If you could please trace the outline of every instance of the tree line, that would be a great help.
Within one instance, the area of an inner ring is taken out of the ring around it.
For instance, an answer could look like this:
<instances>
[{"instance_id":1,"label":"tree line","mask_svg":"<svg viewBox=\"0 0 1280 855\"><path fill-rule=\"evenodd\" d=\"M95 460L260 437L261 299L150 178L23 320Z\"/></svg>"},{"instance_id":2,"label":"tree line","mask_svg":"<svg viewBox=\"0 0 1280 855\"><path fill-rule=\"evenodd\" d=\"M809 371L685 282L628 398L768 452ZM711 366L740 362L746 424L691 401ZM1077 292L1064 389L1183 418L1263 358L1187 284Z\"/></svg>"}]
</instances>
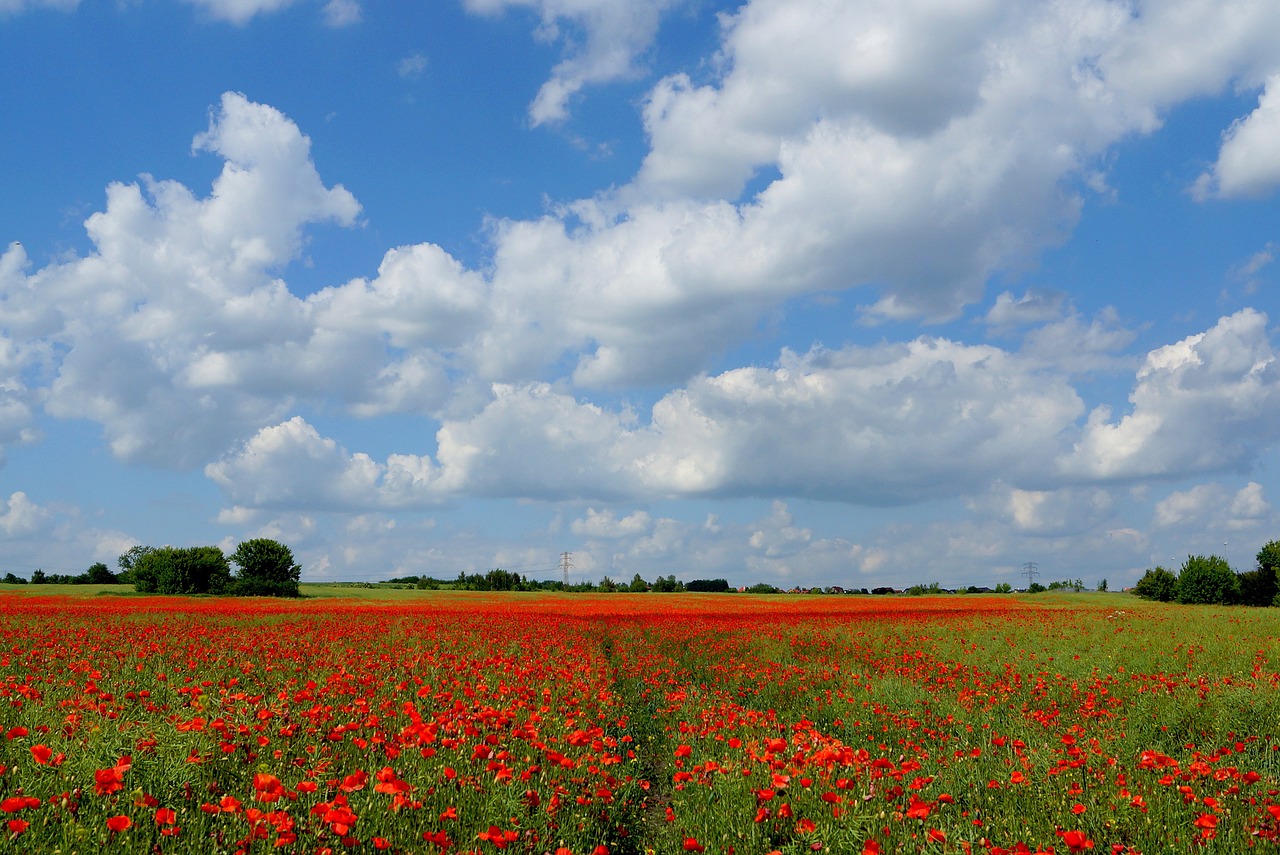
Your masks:
<instances>
[{"instance_id":1,"label":"tree line","mask_svg":"<svg viewBox=\"0 0 1280 855\"><path fill-rule=\"evenodd\" d=\"M409 575L390 579L382 584L411 586L423 590L445 589L479 591L555 591L611 593L616 592L723 592L733 590L726 579L697 579L686 582L677 579L675 575L659 576L652 584L636 573L629 583L616 581L606 575L599 582L585 581L565 585L562 581L529 579L522 575L499 568L483 573L460 572L455 579L439 579L428 576ZM753 592L767 592L755 590L762 587L768 588L767 594L779 591L771 585L753 586Z\"/></svg>"},{"instance_id":2,"label":"tree line","mask_svg":"<svg viewBox=\"0 0 1280 855\"><path fill-rule=\"evenodd\" d=\"M301 570L288 547L272 539L258 538L242 542L229 557L218 546L174 547L135 546L118 557L119 572L113 572L105 563L95 563L84 574L47 574L38 568L29 581L10 572L1 581L12 584L132 584L136 592L172 595L206 594L211 595L297 597Z\"/></svg>"},{"instance_id":3,"label":"tree line","mask_svg":"<svg viewBox=\"0 0 1280 855\"><path fill-rule=\"evenodd\" d=\"M1270 541L1257 552L1255 569L1245 572L1234 572L1228 562L1220 556L1190 555L1177 573L1160 566L1148 569L1132 590L1137 595L1150 600L1191 604L1238 604L1252 606L1280 606L1280 541Z\"/></svg>"}]
</instances>

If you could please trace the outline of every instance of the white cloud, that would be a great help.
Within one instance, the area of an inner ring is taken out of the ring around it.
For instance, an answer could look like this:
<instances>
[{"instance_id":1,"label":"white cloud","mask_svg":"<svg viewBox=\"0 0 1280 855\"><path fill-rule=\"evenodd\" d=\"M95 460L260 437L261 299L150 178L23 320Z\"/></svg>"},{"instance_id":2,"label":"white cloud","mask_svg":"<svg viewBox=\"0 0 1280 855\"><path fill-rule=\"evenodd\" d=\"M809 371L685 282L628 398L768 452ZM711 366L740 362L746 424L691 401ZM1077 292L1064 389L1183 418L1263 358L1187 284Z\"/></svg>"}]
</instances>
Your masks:
<instances>
[{"instance_id":1,"label":"white cloud","mask_svg":"<svg viewBox=\"0 0 1280 855\"><path fill-rule=\"evenodd\" d=\"M427 68L427 57L418 51L403 58L397 63L396 67L398 75L403 78L409 78L418 76Z\"/></svg>"},{"instance_id":2,"label":"white cloud","mask_svg":"<svg viewBox=\"0 0 1280 855\"><path fill-rule=\"evenodd\" d=\"M639 77L643 72L638 60L654 41L663 12L681 0L465 0L465 7L473 13L495 15L511 7L529 7L540 15L541 23L534 36L543 41L563 43L566 56L552 71L551 78L543 83L528 110L532 125L561 122L568 118L571 100L586 86Z\"/></svg>"},{"instance_id":3,"label":"white cloud","mask_svg":"<svg viewBox=\"0 0 1280 855\"><path fill-rule=\"evenodd\" d=\"M349 26L359 22L362 17L362 8L356 0L328 0L322 10L323 20L326 25L335 28Z\"/></svg>"},{"instance_id":4,"label":"white cloud","mask_svg":"<svg viewBox=\"0 0 1280 855\"><path fill-rule=\"evenodd\" d=\"M613 510L588 508L585 517L573 520L570 530L576 535L594 539L614 539L642 534L652 530L653 520L647 512L639 510L619 519Z\"/></svg>"},{"instance_id":5,"label":"white cloud","mask_svg":"<svg viewBox=\"0 0 1280 855\"><path fill-rule=\"evenodd\" d=\"M0 496L0 535L5 551L5 565L0 571L27 577L38 567L48 573L79 574L99 560L114 568L119 555L138 542L120 531L97 528L84 518L79 509L73 506L39 504L23 491L16 491L6 497Z\"/></svg>"},{"instance_id":6,"label":"white cloud","mask_svg":"<svg viewBox=\"0 0 1280 855\"><path fill-rule=\"evenodd\" d=\"M1122 326L1115 310L1108 307L1087 323L1078 313L1073 313L1059 320L1026 332L1021 350L1023 356L1058 371L1074 374L1116 370L1132 366L1135 361L1122 353L1136 338L1135 332Z\"/></svg>"},{"instance_id":7,"label":"white cloud","mask_svg":"<svg viewBox=\"0 0 1280 855\"><path fill-rule=\"evenodd\" d=\"M239 25L243 25L259 14L270 14L294 4L297 0L187 0L185 1L201 8L212 19L224 21Z\"/></svg>"},{"instance_id":8,"label":"white cloud","mask_svg":"<svg viewBox=\"0 0 1280 855\"><path fill-rule=\"evenodd\" d=\"M146 178L139 184L110 185L105 208L85 223L95 251L32 272L20 245L0 255L0 319L9 338L0 337L0 445L20 440L27 428L31 395L22 387L19 372L34 367L53 378L40 392L50 415L98 420L113 453L121 459L178 467L199 467L260 427L281 421L299 398L334 398L363 416L405 411L426 412L440 405L448 392L448 360L437 348L458 347L488 320L487 287L480 275L466 271L436 247L425 245L389 250L373 281L360 279L299 299L273 274L299 256L304 226L325 220L352 226L361 208L342 186L325 187L310 158L310 141L280 112L229 92L194 147L220 156L226 161L208 196L200 199L179 183Z\"/></svg>"},{"instance_id":9,"label":"white cloud","mask_svg":"<svg viewBox=\"0 0 1280 855\"><path fill-rule=\"evenodd\" d=\"M1073 452L1062 459L1062 472L1068 476L1102 480L1176 476L1244 468L1254 461L1259 451L1280 437L1280 367L1266 331L1266 316L1248 308L1218 321L1212 329L1150 352L1137 375L1135 387L1129 398L1133 409L1115 422L1108 406L1093 409Z\"/></svg>"},{"instance_id":10,"label":"white cloud","mask_svg":"<svg viewBox=\"0 0 1280 855\"><path fill-rule=\"evenodd\" d=\"M79 0L0 0L0 17L7 15L15 15L32 9L47 8L64 11L70 11L76 9L79 4Z\"/></svg>"},{"instance_id":11,"label":"white cloud","mask_svg":"<svg viewBox=\"0 0 1280 855\"><path fill-rule=\"evenodd\" d=\"M1005 291L998 296L983 321L995 331L1004 332L1020 327L1047 322L1061 318L1068 305L1067 295L1063 292L1036 288L1028 288L1021 297L1015 297L1011 292Z\"/></svg>"},{"instance_id":12,"label":"white cloud","mask_svg":"<svg viewBox=\"0 0 1280 855\"><path fill-rule=\"evenodd\" d=\"M1272 507L1265 497L1262 485L1252 481L1232 494L1226 485L1216 482L1197 485L1187 490L1172 492L1155 505L1152 522L1157 528L1192 531L1233 532L1257 530L1275 521Z\"/></svg>"},{"instance_id":13,"label":"white cloud","mask_svg":"<svg viewBox=\"0 0 1280 855\"><path fill-rule=\"evenodd\" d=\"M379 463L362 453L349 454L333 440L321 437L306 421L297 416L284 423L261 430L233 454L204 468L206 475L221 487L237 506L233 514L243 515L245 508L340 509L389 509L426 506L438 499L432 485L438 474L429 459L412 455L391 455L385 463Z\"/></svg>"},{"instance_id":14,"label":"white cloud","mask_svg":"<svg viewBox=\"0 0 1280 855\"><path fill-rule=\"evenodd\" d=\"M1280 184L1280 147L1276 144L1280 135L1280 74L1272 74L1267 80L1257 108L1247 116L1238 120L1225 132L1217 161L1209 172L1202 174L1193 185L1192 193L1199 201L1210 197L1231 198L1263 196Z\"/></svg>"},{"instance_id":15,"label":"white cloud","mask_svg":"<svg viewBox=\"0 0 1280 855\"><path fill-rule=\"evenodd\" d=\"M996 481L988 494L969 500L970 507L1006 524L1021 535L1033 537L1057 537L1077 535L1096 529L1110 519L1115 507L1115 499L1108 490L1097 488L1064 488L1048 490L1028 490L1011 487L1001 481Z\"/></svg>"}]
</instances>

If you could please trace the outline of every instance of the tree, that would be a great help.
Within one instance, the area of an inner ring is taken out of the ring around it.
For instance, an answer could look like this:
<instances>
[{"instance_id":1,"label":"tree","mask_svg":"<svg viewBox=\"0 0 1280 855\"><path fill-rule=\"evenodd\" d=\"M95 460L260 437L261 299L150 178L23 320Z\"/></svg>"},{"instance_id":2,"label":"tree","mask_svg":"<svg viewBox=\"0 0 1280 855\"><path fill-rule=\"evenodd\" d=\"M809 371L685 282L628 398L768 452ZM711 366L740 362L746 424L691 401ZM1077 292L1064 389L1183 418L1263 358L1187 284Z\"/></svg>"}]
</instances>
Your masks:
<instances>
[{"instance_id":1,"label":"tree","mask_svg":"<svg viewBox=\"0 0 1280 855\"><path fill-rule=\"evenodd\" d=\"M1175 598L1177 591L1178 577L1170 571L1160 566L1147 570L1133 588L1133 593L1145 599L1163 602L1170 602Z\"/></svg>"},{"instance_id":2,"label":"tree","mask_svg":"<svg viewBox=\"0 0 1280 855\"><path fill-rule=\"evenodd\" d=\"M167 546L142 553L133 563L132 574L136 592L145 593L156 593L174 595L207 594L223 594L231 583L230 567L222 551L216 546L177 548Z\"/></svg>"},{"instance_id":3,"label":"tree","mask_svg":"<svg viewBox=\"0 0 1280 855\"><path fill-rule=\"evenodd\" d=\"M1240 601L1240 581L1225 559L1215 556L1189 556L1179 573L1175 598L1180 604L1230 604Z\"/></svg>"},{"instance_id":4,"label":"tree","mask_svg":"<svg viewBox=\"0 0 1280 855\"><path fill-rule=\"evenodd\" d=\"M47 580L46 575L42 569L37 568L33 573L31 577L31 584L44 584Z\"/></svg>"},{"instance_id":5,"label":"tree","mask_svg":"<svg viewBox=\"0 0 1280 855\"><path fill-rule=\"evenodd\" d=\"M1277 577L1280 570L1280 541L1272 541L1264 546L1257 554L1257 566L1255 570L1240 574L1241 602L1247 605L1258 606L1269 606L1276 602L1280 589Z\"/></svg>"},{"instance_id":6,"label":"tree","mask_svg":"<svg viewBox=\"0 0 1280 855\"><path fill-rule=\"evenodd\" d=\"M1108 592L1108 581L1106 578L1102 578L1098 584L1096 590L1099 592Z\"/></svg>"},{"instance_id":7,"label":"tree","mask_svg":"<svg viewBox=\"0 0 1280 855\"><path fill-rule=\"evenodd\" d=\"M96 562L87 571L85 575L85 580L87 584L114 584L118 581L116 574L112 572L106 564L101 562Z\"/></svg>"},{"instance_id":8,"label":"tree","mask_svg":"<svg viewBox=\"0 0 1280 855\"><path fill-rule=\"evenodd\" d=\"M132 547L118 557L117 561L120 571L117 575L118 582L125 584L134 584L134 569L141 558L155 549L152 547L139 544Z\"/></svg>"},{"instance_id":9,"label":"tree","mask_svg":"<svg viewBox=\"0 0 1280 855\"><path fill-rule=\"evenodd\" d=\"M675 576L672 574L665 577L659 576L651 589L655 592L674 592L680 589L680 585L677 581Z\"/></svg>"},{"instance_id":10,"label":"tree","mask_svg":"<svg viewBox=\"0 0 1280 855\"><path fill-rule=\"evenodd\" d=\"M27 580L21 577L16 576L13 572L7 572L2 581L7 584L12 584L23 585L27 584Z\"/></svg>"},{"instance_id":11,"label":"tree","mask_svg":"<svg viewBox=\"0 0 1280 855\"><path fill-rule=\"evenodd\" d=\"M646 592L650 589L648 584L637 572L626 589L630 592Z\"/></svg>"},{"instance_id":12,"label":"tree","mask_svg":"<svg viewBox=\"0 0 1280 855\"><path fill-rule=\"evenodd\" d=\"M1012 593L1013 589L1011 583L1003 582L997 584L994 589L995 593L1003 594Z\"/></svg>"},{"instance_id":13,"label":"tree","mask_svg":"<svg viewBox=\"0 0 1280 855\"><path fill-rule=\"evenodd\" d=\"M233 594L244 596L269 596L296 597L300 595L299 586L301 568L295 561L290 549L277 541L265 538L256 538L240 543L230 557L231 561L237 565L238 571L231 590ZM505 571L493 571L507 577Z\"/></svg>"}]
</instances>

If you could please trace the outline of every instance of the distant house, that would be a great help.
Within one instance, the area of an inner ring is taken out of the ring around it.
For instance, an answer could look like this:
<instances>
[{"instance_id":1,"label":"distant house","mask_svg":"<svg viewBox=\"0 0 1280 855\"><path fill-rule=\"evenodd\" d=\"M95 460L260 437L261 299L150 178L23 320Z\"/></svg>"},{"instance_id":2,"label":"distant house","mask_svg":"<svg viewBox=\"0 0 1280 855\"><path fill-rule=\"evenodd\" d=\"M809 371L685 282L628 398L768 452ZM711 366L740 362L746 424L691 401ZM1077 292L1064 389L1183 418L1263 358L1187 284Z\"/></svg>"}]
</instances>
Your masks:
<instances>
[{"instance_id":1,"label":"distant house","mask_svg":"<svg viewBox=\"0 0 1280 855\"><path fill-rule=\"evenodd\" d=\"M832 586L827 589L827 593L832 594L845 594L846 592L844 588L840 586Z\"/></svg>"}]
</instances>

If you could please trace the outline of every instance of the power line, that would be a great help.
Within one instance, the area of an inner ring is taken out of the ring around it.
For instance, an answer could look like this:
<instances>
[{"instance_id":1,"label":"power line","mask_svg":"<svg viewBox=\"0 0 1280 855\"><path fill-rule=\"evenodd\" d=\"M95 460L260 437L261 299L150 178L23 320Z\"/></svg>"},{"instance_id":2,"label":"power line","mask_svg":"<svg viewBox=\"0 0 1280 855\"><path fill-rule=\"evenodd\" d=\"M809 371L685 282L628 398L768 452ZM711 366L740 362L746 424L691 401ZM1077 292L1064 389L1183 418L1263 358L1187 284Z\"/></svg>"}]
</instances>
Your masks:
<instances>
[{"instance_id":1,"label":"power line","mask_svg":"<svg viewBox=\"0 0 1280 855\"><path fill-rule=\"evenodd\" d=\"M1023 571L1021 575L1027 576L1028 580L1028 588L1032 583L1033 585L1035 576L1039 575L1038 566L1036 562L1026 562L1023 566Z\"/></svg>"},{"instance_id":2,"label":"power line","mask_svg":"<svg viewBox=\"0 0 1280 855\"><path fill-rule=\"evenodd\" d=\"M563 585L567 588L569 584L569 573L573 566L572 561L572 552L565 551L560 555L561 561L560 567L563 573Z\"/></svg>"}]
</instances>

